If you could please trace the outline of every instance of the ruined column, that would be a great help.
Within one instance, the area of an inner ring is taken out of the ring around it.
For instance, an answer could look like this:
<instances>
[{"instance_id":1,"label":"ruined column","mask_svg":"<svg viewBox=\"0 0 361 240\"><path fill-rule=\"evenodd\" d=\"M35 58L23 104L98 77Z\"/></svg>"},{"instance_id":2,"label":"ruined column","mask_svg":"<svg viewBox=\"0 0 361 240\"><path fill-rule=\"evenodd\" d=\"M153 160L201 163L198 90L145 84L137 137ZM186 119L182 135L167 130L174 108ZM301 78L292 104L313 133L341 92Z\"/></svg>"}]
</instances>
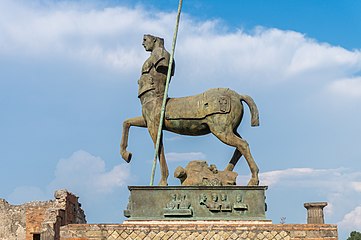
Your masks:
<instances>
[{"instance_id":1,"label":"ruined column","mask_svg":"<svg viewBox=\"0 0 361 240\"><path fill-rule=\"evenodd\" d=\"M315 202L311 203L304 203L304 207L307 209L307 224L324 224L324 219L323 208L327 206L327 202Z\"/></svg>"}]
</instances>

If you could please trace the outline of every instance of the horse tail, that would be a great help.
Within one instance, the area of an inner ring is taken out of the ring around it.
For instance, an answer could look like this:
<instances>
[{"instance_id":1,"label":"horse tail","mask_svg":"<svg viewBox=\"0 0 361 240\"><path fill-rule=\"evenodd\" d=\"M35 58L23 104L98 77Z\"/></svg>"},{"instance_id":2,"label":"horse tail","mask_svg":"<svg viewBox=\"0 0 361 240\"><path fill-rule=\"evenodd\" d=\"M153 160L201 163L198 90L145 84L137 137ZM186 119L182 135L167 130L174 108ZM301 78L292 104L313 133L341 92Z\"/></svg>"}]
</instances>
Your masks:
<instances>
[{"instance_id":1,"label":"horse tail","mask_svg":"<svg viewBox=\"0 0 361 240\"><path fill-rule=\"evenodd\" d=\"M251 116L251 125L252 127L259 126L259 114L258 109L254 101L250 96L246 95L240 95L240 101L244 101L248 106L250 110Z\"/></svg>"}]
</instances>

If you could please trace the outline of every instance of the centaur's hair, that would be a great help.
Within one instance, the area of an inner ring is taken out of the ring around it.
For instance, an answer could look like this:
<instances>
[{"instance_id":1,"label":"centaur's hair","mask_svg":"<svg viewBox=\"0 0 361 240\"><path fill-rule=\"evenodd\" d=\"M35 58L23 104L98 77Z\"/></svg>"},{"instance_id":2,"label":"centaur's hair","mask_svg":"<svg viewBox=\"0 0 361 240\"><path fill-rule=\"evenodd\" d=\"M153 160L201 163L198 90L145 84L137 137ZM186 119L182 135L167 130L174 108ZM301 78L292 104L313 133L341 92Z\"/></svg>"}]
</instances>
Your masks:
<instances>
[{"instance_id":1,"label":"centaur's hair","mask_svg":"<svg viewBox=\"0 0 361 240\"><path fill-rule=\"evenodd\" d=\"M164 39L159 37L148 34L145 34L144 37L148 37L152 39L153 40L155 40L155 46L158 47L164 48Z\"/></svg>"}]
</instances>

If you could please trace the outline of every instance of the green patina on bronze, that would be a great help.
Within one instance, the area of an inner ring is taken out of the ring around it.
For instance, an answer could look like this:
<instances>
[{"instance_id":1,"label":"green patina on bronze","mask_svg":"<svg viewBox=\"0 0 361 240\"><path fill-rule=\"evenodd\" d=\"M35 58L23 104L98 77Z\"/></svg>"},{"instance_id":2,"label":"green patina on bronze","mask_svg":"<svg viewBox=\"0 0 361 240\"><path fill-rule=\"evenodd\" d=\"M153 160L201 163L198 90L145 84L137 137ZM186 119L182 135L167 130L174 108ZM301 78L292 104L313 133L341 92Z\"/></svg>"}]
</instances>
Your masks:
<instances>
[{"instance_id":1,"label":"green patina on bronze","mask_svg":"<svg viewBox=\"0 0 361 240\"><path fill-rule=\"evenodd\" d=\"M208 165L206 161L198 160L194 160L189 162L185 168L178 166L174 172L174 176L180 180L182 186L217 186L236 185L236 179L238 175L236 172L230 171L219 171L215 164Z\"/></svg>"},{"instance_id":2,"label":"green patina on bronze","mask_svg":"<svg viewBox=\"0 0 361 240\"><path fill-rule=\"evenodd\" d=\"M251 126L259 126L259 114L256 104L250 96L244 95L227 88L214 88L197 95L180 98L168 98L164 107L162 103L163 97L167 95L167 79L174 75L175 66L171 55L164 47L164 39L150 35L143 35L143 45L146 51L150 52L150 56L143 64L138 82L138 96L142 105L142 116L128 119L124 121L120 150L121 155L125 161L130 162L132 154L127 151L130 126L147 128L155 145L159 145L159 150L155 155L159 157L161 175L159 183L160 187L129 187L130 193L129 205L123 214L131 220L265 220L265 191L268 187L259 187L258 167L252 156L248 143L236 131L242 120L244 111L244 103L249 107L251 118ZM177 187L166 187L169 173L161 134L157 134L159 128L165 130L184 135L197 136L211 133L222 142L235 148L233 155L223 171L218 171L214 164L209 165L203 161L193 161L184 168L179 166L175 172L175 177L179 178L183 186ZM248 183L249 187L235 186L237 174L233 170L238 161L243 155L246 160L251 172L251 178ZM165 118L160 118L161 112L165 111Z\"/></svg>"},{"instance_id":3,"label":"green patina on bronze","mask_svg":"<svg viewBox=\"0 0 361 240\"><path fill-rule=\"evenodd\" d=\"M139 86L138 96L142 105L142 116L128 119L124 121L122 137L120 147L120 153L124 160L130 162L132 156L131 152L127 151L129 132L130 126L142 127L147 128L155 145L157 141L158 126L162 125L164 130L184 135L197 136L213 133L219 140L228 145L235 147L234 153L224 171L232 171L240 158L243 155L247 162L251 172L251 178L247 184L251 186L259 185L258 167L252 156L248 143L240 135L237 130L242 120L244 109L243 102L249 107L251 118L251 126L259 126L259 114L256 104L250 96L244 95L227 88L218 88L210 89L198 95L180 98L169 98L166 105L165 116L164 120L161 124L159 118L161 112L163 96L165 92L167 74L168 69L173 77L175 65L169 66L170 55L164 47L164 39L150 35L144 35L143 44L145 50L151 53L148 59L144 62L138 82ZM161 137L158 154L160 163L161 178L159 184L161 186L166 186L169 173L164 151L163 141Z\"/></svg>"},{"instance_id":4,"label":"green patina on bronze","mask_svg":"<svg viewBox=\"0 0 361 240\"><path fill-rule=\"evenodd\" d=\"M123 214L131 220L266 220L265 211L266 213L265 194L266 186L170 186L166 187L142 186L129 186L130 194L128 206Z\"/></svg>"}]
</instances>

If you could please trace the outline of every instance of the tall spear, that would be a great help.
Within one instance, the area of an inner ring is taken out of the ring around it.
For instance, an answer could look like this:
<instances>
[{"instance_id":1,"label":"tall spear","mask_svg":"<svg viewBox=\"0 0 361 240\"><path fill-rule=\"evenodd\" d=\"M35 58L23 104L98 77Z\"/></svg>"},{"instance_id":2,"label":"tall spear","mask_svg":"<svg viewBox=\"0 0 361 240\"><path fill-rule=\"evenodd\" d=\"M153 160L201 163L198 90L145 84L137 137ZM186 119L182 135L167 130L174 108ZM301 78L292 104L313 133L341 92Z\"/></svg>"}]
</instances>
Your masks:
<instances>
[{"instance_id":1,"label":"tall spear","mask_svg":"<svg viewBox=\"0 0 361 240\"><path fill-rule=\"evenodd\" d=\"M162 105L160 117L159 126L157 135L157 139L155 149L154 158L153 162L151 178L150 182L150 186L153 186L154 182L154 178L157 161L160 143L161 138L165 111L166 102L168 94L169 85L172 69L174 55L178 30L179 23L181 10L182 6L182 0L179 1L179 2L175 28L173 37L172 48L169 62L165 88Z\"/></svg>"}]
</instances>

